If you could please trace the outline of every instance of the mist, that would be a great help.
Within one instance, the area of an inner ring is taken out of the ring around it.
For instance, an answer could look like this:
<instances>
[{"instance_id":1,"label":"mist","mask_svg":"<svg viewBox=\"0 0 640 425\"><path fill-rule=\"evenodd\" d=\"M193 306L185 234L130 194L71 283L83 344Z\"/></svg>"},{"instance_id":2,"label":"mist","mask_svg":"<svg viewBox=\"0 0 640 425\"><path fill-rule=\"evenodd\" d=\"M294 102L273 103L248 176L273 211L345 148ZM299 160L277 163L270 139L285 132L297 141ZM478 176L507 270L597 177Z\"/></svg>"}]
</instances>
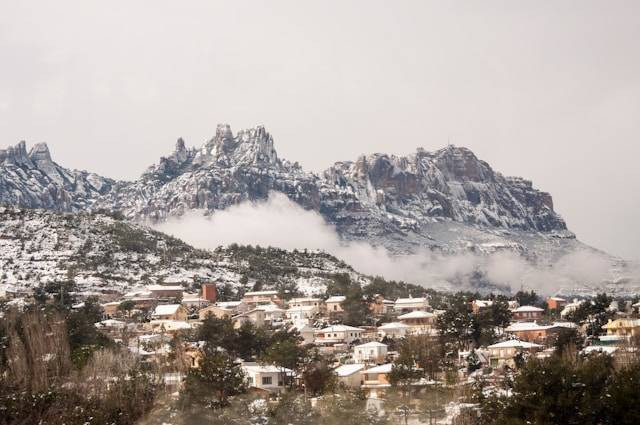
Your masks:
<instances>
[{"instance_id":1,"label":"mist","mask_svg":"<svg viewBox=\"0 0 640 425\"><path fill-rule=\"evenodd\" d=\"M384 247L375 247L367 243L342 240L333 226L329 224L316 212L304 209L281 193L272 193L268 200L263 202L245 202L207 216L198 211L192 211L179 218L173 218L154 226L157 230L173 235L198 248L211 249L233 243L277 247L289 250L296 249L307 249L327 252L343 260L360 272L370 275L379 275L387 279L400 280L434 288L445 289L468 288L473 286L474 273L481 272L492 284L514 292L522 288L535 290L540 293L551 294L563 287L570 287L577 284L596 285L609 278L611 265L606 259L587 251L574 252L563 257L550 267L544 268L534 266L515 253L503 252L487 255L464 253L456 255L445 255L425 249L412 255L394 256Z\"/></svg>"}]
</instances>

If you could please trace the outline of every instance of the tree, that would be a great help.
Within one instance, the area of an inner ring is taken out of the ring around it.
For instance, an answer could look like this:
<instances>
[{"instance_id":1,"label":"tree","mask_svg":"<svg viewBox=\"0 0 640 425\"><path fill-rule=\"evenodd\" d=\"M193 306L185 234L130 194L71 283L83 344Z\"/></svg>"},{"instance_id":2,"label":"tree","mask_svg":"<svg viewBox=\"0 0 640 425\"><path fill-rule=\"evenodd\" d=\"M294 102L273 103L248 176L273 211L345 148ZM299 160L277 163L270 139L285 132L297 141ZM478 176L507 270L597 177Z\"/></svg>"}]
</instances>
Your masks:
<instances>
[{"instance_id":1,"label":"tree","mask_svg":"<svg viewBox=\"0 0 640 425\"><path fill-rule=\"evenodd\" d=\"M130 316L132 310L135 308L136 304L134 301L130 300L125 300L118 305L117 309L119 312L126 313L127 316Z\"/></svg>"},{"instance_id":2,"label":"tree","mask_svg":"<svg viewBox=\"0 0 640 425\"><path fill-rule=\"evenodd\" d=\"M584 340L580 335L577 329L573 328L562 328L555 337L554 346L556 354L560 355L573 353L574 354L581 350L583 345Z\"/></svg>"},{"instance_id":3,"label":"tree","mask_svg":"<svg viewBox=\"0 0 640 425\"><path fill-rule=\"evenodd\" d=\"M466 359L467 363L467 373L471 373L481 368L483 366L482 365L478 356L476 352L472 349Z\"/></svg>"},{"instance_id":4,"label":"tree","mask_svg":"<svg viewBox=\"0 0 640 425\"><path fill-rule=\"evenodd\" d=\"M246 392L245 376L240 366L226 353L220 350L206 349L198 367L190 370L186 378L184 390L181 394L181 403L183 407L187 407L192 403L200 404L213 409L219 409L228 406L230 397L239 394Z\"/></svg>"},{"instance_id":5,"label":"tree","mask_svg":"<svg viewBox=\"0 0 640 425\"><path fill-rule=\"evenodd\" d=\"M536 292L532 290L528 292L520 290L515 294L515 299L521 307L526 305L535 306L540 302L540 299Z\"/></svg>"}]
</instances>

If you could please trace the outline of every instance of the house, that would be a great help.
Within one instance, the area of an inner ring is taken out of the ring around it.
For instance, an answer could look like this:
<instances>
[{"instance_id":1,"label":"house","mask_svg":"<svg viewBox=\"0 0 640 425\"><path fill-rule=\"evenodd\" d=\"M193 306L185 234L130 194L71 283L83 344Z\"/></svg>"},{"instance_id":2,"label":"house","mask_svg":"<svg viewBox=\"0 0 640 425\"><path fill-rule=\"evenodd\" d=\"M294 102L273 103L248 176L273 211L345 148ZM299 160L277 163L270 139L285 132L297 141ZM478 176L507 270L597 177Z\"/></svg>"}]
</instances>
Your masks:
<instances>
[{"instance_id":1,"label":"house","mask_svg":"<svg viewBox=\"0 0 640 425\"><path fill-rule=\"evenodd\" d=\"M196 307L201 308L208 304L208 301L200 297L199 294L195 294L183 293L183 298L182 296L181 304L187 308Z\"/></svg>"},{"instance_id":2,"label":"house","mask_svg":"<svg viewBox=\"0 0 640 425\"><path fill-rule=\"evenodd\" d=\"M265 325L266 315L265 311L260 309L255 309L242 313L232 317L232 320L236 329L240 328L245 322L250 322L257 327L261 327Z\"/></svg>"},{"instance_id":3,"label":"house","mask_svg":"<svg viewBox=\"0 0 640 425\"><path fill-rule=\"evenodd\" d=\"M350 343L360 339L365 329L342 325L333 325L317 331L316 332L316 342L319 343L329 344Z\"/></svg>"},{"instance_id":4,"label":"house","mask_svg":"<svg viewBox=\"0 0 640 425\"><path fill-rule=\"evenodd\" d=\"M481 312L482 310L486 310L487 309L493 305L493 301L491 300L475 300L471 302L472 314L477 314Z\"/></svg>"},{"instance_id":5,"label":"house","mask_svg":"<svg viewBox=\"0 0 640 425\"><path fill-rule=\"evenodd\" d=\"M369 342L369 343L358 345L353 348L353 358L356 363L379 364L383 363L386 358L387 354L387 345L377 342Z\"/></svg>"},{"instance_id":6,"label":"house","mask_svg":"<svg viewBox=\"0 0 640 425\"><path fill-rule=\"evenodd\" d=\"M210 315L219 319L226 318L231 318L235 313L234 309L229 308L225 308L218 305L212 305L201 309L198 312L199 320L204 320Z\"/></svg>"},{"instance_id":7,"label":"house","mask_svg":"<svg viewBox=\"0 0 640 425\"><path fill-rule=\"evenodd\" d=\"M558 312L562 311L567 304L567 300L563 298L554 296L552 297L547 298L546 302L547 302L548 309L551 310Z\"/></svg>"},{"instance_id":8,"label":"house","mask_svg":"<svg viewBox=\"0 0 640 425\"><path fill-rule=\"evenodd\" d=\"M187 319L187 311L182 305L178 304L166 304L162 305L158 305L151 316L155 320L163 320L186 321Z\"/></svg>"},{"instance_id":9,"label":"house","mask_svg":"<svg viewBox=\"0 0 640 425\"><path fill-rule=\"evenodd\" d=\"M150 285L146 287L152 298L161 299L182 298L184 289L182 286L162 285Z\"/></svg>"},{"instance_id":10,"label":"house","mask_svg":"<svg viewBox=\"0 0 640 425\"><path fill-rule=\"evenodd\" d=\"M342 303L346 300L346 296L332 296L325 300L326 309L328 314L339 314L343 312Z\"/></svg>"},{"instance_id":11,"label":"house","mask_svg":"<svg viewBox=\"0 0 640 425\"><path fill-rule=\"evenodd\" d=\"M102 306L105 316L110 317L114 317L116 314L121 303L121 301L113 301L115 302L110 302L103 304L102 305Z\"/></svg>"},{"instance_id":12,"label":"house","mask_svg":"<svg viewBox=\"0 0 640 425\"><path fill-rule=\"evenodd\" d=\"M147 324L145 324L147 330L150 328L153 332L158 333L175 333L179 331L188 330L192 329L194 327L185 321L173 320L152 320Z\"/></svg>"},{"instance_id":13,"label":"house","mask_svg":"<svg viewBox=\"0 0 640 425\"><path fill-rule=\"evenodd\" d=\"M373 298L369 303L369 309L372 314L379 316L384 315L390 313L393 309L395 302L391 300L386 300L382 295L377 294Z\"/></svg>"},{"instance_id":14,"label":"house","mask_svg":"<svg viewBox=\"0 0 640 425\"><path fill-rule=\"evenodd\" d=\"M264 304L256 307L256 309L264 311L265 315L264 320L272 324L275 322L281 321L285 315L285 310L281 309L278 305L274 304Z\"/></svg>"},{"instance_id":15,"label":"house","mask_svg":"<svg viewBox=\"0 0 640 425\"><path fill-rule=\"evenodd\" d=\"M243 313L249 311L249 306L241 301L227 301L225 302L217 302L215 305L219 307L227 309L231 309L234 313L234 314L238 314Z\"/></svg>"},{"instance_id":16,"label":"house","mask_svg":"<svg viewBox=\"0 0 640 425\"><path fill-rule=\"evenodd\" d=\"M383 324L377 328L378 336L380 338L384 338L386 337L395 339L405 337L410 330L410 326L406 324L399 322L392 322Z\"/></svg>"},{"instance_id":17,"label":"house","mask_svg":"<svg viewBox=\"0 0 640 425\"><path fill-rule=\"evenodd\" d=\"M421 298L414 298L411 297L407 298L399 298L395 301L394 306L394 311L402 314L407 313L414 311L426 311L430 310L428 299L423 297Z\"/></svg>"},{"instance_id":18,"label":"house","mask_svg":"<svg viewBox=\"0 0 640 425\"><path fill-rule=\"evenodd\" d=\"M335 369L334 372L337 376L338 383L350 388L360 388L363 382L362 377L362 372L365 368L365 364L345 364L347 365L342 365Z\"/></svg>"},{"instance_id":19,"label":"house","mask_svg":"<svg viewBox=\"0 0 640 425\"><path fill-rule=\"evenodd\" d=\"M362 371L363 380L362 387L370 398L377 398L379 392L391 387L389 379L389 375L392 369L392 364L388 363Z\"/></svg>"},{"instance_id":20,"label":"house","mask_svg":"<svg viewBox=\"0 0 640 425\"><path fill-rule=\"evenodd\" d=\"M112 319L108 319L95 323L94 326L99 329L112 330L110 331L120 330L124 329L127 326L126 322Z\"/></svg>"},{"instance_id":21,"label":"house","mask_svg":"<svg viewBox=\"0 0 640 425\"><path fill-rule=\"evenodd\" d=\"M302 344L310 344L314 343L315 339L315 329L307 325L302 324L298 324L291 327L290 330L294 330L297 331L302 339Z\"/></svg>"},{"instance_id":22,"label":"house","mask_svg":"<svg viewBox=\"0 0 640 425\"><path fill-rule=\"evenodd\" d=\"M308 324L311 322L318 312L317 307L312 305L301 305L296 307L292 307L285 311L286 316L292 323L297 324Z\"/></svg>"},{"instance_id":23,"label":"house","mask_svg":"<svg viewBox=\"0 0 640 425\"><path fill-rule=\"evenodd\" d=\"M512 316L514 320L526 320L530 321L537 320L541 319L544 311L543 309L533 306L521 306L512 310Z\"/></svg>"},{"instance_id":24,"label":"house","mask_svg":"<svg viewBox=\"0 0 640 425\"><path fill-rule=\"evenodd\" d=\"M601 327L606 331L608 337L613 335L627 338L631 338L640 335L640 319L619 319L613 320L609 319L608 323Z\"/></svg>"},{"instance_id":25,"label":"house","mask_svg":"<svg viewBox=\"0 0 640 425\"><path fill-rule=\"evenodd\" d=\"M432 328L435 321L435 314L425 311L418 310L398 316L398 320L402 323L410 327L410 332L414 334L419 334L428 333Z\"/></svg>"},{"instance_id":26,"label":"house","mask_svg":"<svg viewBox=\"0 0 640 425\"><path fill-rule=\"evenodd\" d=\"M521 352L525 352L534 353L543 349L543 346L533 343L516 340L509 340L488 346L490 363L492 367L500 367L507 366L512 368L515 367L514 357Z\"/></svg>"},{"instance_id":27,"label":"house","mask_svg":"<svg viewBox=\"0 0 640 425\"><path fill-rule=\"evenodd\" d=\"M512 335L519 340L528 342L545 343L550 336L558 331L560 327L550 326L544 326L540 325L535 322L516 322L505 328L505 332Z\"/></svg>"},{"instance_id":28,"label":"house","mask_svg":"<svg viewBox=\"0 0 640 425\"><path fill-rule=\"evenodd\" d=\"M277 393L283 391L287 380L293 377L294 373L292 370L271 365L262 365L252 362L246 362L241 365L241 367L246 377L247 383L250 387Z\"/></svg>"},{"instance_id":29,"label":"house","mask_svg":"<svg viewBox=\"0 0 640 425\"><path fill-rule=\"evenodd\" d=\"M324 302L321 298L309 297L302 297L300 298L292 298L288 303L289 309L293 309L303 307L313 307L315 314L321 313L325 308Z\"/></svg>"},{"instance_id":30,"label":"house","mask_svg":"<svg viewBox=\"0 0 640 425\"><path fill-rule=\"evenodd\" d=\"M275 304L279 306L283 306L283 303L278 294L278 291L272 290L266 291L260 291L248 292L243 295L242 301L250 307L248 308L256 308L257 306L269 304Z\"/></svg>"}]
</instances>

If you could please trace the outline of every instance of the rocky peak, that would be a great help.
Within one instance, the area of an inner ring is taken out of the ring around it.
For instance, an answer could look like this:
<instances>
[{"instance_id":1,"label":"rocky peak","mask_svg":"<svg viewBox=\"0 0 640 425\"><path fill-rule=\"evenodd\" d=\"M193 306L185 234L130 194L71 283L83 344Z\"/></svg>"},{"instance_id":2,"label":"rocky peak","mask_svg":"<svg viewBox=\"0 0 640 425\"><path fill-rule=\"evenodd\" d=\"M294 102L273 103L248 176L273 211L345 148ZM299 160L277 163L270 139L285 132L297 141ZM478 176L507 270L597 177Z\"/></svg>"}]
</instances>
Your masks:
<instances>
[{"instance_id":1,"label":"rocky peak","mask_svg":"<svg viewBox=\"0 0 640 425\"><path fill-rule=\"evenodd\" d=\"M179 138L176 143L176 146L173 154L172 157L177 163L183 163L188 159L189 153L182 138Z\"/></svg>"},{"instance_id":2,"label":"rocky peak","mask_svg":"<svg viewBox=\"0 0 640 425\"><path fill-rule=\"evenodd\" d=\"M472 151L467 148L450 145L436 152L434 160L441 172L449 178L455 180L481 182L494 180L494 173L490 166L485 162L478 159Z\"/></svg>"},{"instance_id":3,"label":"rocky peak","mask_svg":"<svg viewBox=\"0 0 640 425\"><path fill-rule=\"evenodd\" d=\"M49 149L46 143L38 143L33 146L29 152L28 156L35 164L47 162L48 163L52 162L52 161Z\"/></svg>"},{"instance_id":4,"label":"rocky peak","mask_svg":"<svg viewBox=\"0 0 640 425\"><path fill-rule=\"evenodd\" d=\"M33 167L26 150L26 142L21 140L17 145L8 147L8 148L0 150L0 163L16 165L20 166L24 166Z\"/></svg>"}]
</instances>

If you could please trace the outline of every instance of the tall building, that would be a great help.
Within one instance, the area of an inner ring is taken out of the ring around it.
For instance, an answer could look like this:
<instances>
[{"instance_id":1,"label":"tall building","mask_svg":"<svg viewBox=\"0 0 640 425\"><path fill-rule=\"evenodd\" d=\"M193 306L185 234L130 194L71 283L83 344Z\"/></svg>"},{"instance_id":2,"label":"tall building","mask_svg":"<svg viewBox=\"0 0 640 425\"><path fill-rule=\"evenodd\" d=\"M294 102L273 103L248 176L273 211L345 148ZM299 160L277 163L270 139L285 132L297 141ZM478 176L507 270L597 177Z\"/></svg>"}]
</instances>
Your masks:
<instances>
[{"instance_id":1,"label":"tall building","mask_svg":"<svg viewBox=\"0 0 640 425\"><path fill-rule=\"evenodd\" d=\"M215 303L217 299L217 289L215 284L213 283L206 283L202 284L202 298L211 302L211 303Z\"/></svg>"}]
</instances>

